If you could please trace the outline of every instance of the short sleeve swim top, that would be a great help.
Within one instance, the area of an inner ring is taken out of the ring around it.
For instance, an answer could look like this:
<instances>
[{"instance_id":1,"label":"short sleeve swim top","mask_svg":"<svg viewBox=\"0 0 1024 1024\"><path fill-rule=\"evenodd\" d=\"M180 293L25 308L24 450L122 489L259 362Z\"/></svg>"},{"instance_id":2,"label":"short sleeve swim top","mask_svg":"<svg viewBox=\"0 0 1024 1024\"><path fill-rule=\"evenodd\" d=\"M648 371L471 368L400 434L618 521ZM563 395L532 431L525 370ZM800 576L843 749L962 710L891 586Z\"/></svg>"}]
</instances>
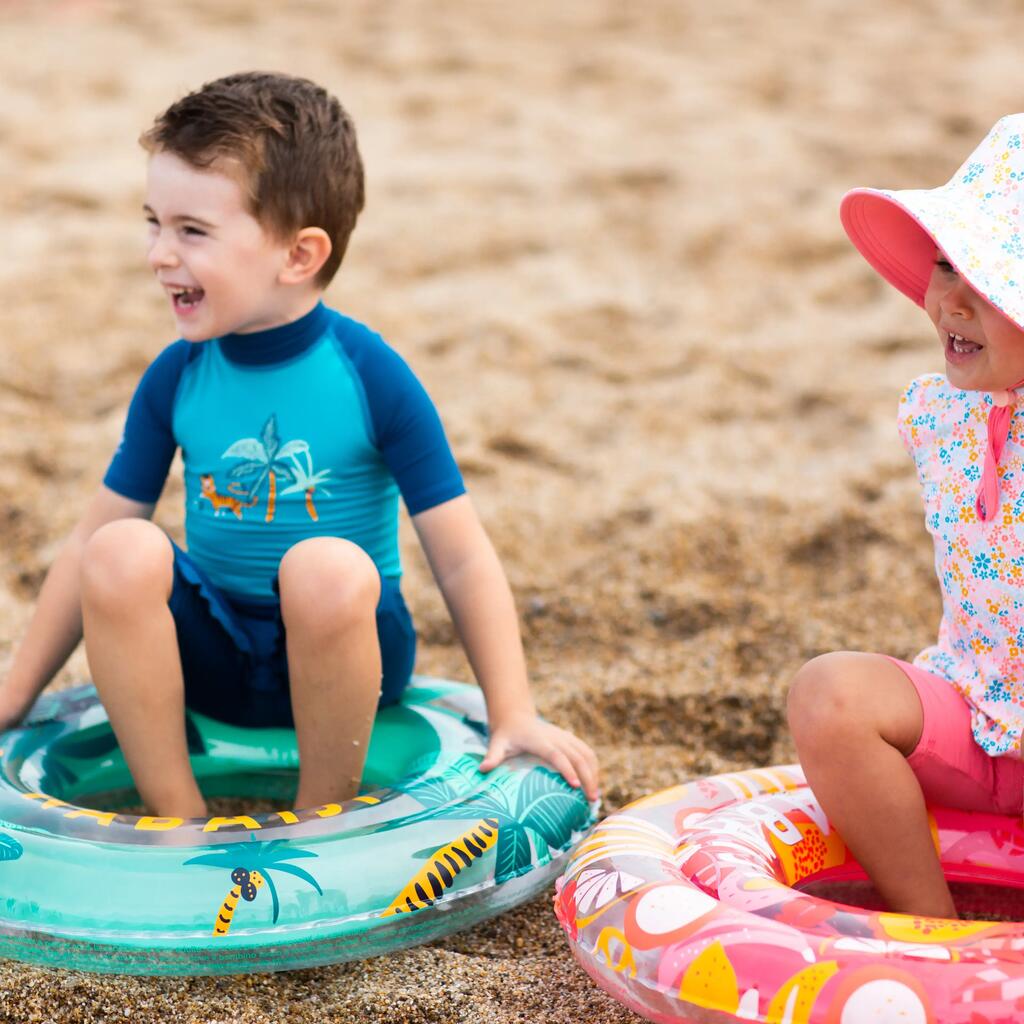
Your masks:
<instances>
[{"instance_id":1,"label":"short sleeve swim top","mask_svg":"<svg viewBox=\"0 0 1024 1024\"><path fill-rule=\"evenodd\" d=\"M217 586L240 598L271 599L278 565L286 550L304 538L325 535L347 538L366 550L383 576L400 576L397 523L399 493L413 516L466 491L436 409L410 368L375 332L321 304L298 321L269 330L193 343L178 340L163 351L144 374L129 408L125 432L103 481L111 490L135 500L155 503L161 492L176 448L181 448L184 465L187 545L191 556Z\"/></svg>"},{"instance_id":2,"label":"short sleeve swim top","mask_svg":"<svg viewBox=\"0 0 1024 1024\"><path fill-rule=\"evenodd\" d=\"M999 465L1000 512L986 524L980 521L975 510L976 492L984 464L990 396L985 393L955 389L942 374L919 377L904 391L899 408L899 433L915 463L924 501L926 526L934 541L935 566L942 593L943 611L937 643L915 657L915 664L950 680L971 706L973 731L977 743L990 755L1020 754L1024 728L1024 419L1019 408L1011 420L1010 431Z\"/></svg>"}]
</instances>

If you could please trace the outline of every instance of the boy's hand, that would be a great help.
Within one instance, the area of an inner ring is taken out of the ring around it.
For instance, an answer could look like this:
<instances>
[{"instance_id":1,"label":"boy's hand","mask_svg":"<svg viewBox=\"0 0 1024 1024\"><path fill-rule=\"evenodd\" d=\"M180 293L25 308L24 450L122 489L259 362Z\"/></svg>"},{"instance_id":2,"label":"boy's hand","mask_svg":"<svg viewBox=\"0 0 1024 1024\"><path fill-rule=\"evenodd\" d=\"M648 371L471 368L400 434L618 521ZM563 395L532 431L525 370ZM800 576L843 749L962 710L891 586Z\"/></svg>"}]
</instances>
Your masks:
<instances>
[{"instance_id":1,"label":"boy's hand","mask_svg":"<svg viewBox=\"0 0 1024 1024\"><path fill-rule=\"evenodd\" d=\"M0 685L0 732L17 727L27 713L28 709L23 698L19 698L13 694L5 679Z\"/></svg>"},{"instance_id":2,"label":"boy's hand","mask_svg":"<svg viewBox=\"0 0 1024 1024\"><path fill-rule=\"evenodd\" d=\"M493 724L487 752L479 767L480 772L488 772L506 759L520 753L532 754L546 761L555 769L575 788L583 788L588 800L592 801L598 798L598 761L592 749L573 734L533 715L528 715L508 721Z\"/></svg>"}]
</instances>

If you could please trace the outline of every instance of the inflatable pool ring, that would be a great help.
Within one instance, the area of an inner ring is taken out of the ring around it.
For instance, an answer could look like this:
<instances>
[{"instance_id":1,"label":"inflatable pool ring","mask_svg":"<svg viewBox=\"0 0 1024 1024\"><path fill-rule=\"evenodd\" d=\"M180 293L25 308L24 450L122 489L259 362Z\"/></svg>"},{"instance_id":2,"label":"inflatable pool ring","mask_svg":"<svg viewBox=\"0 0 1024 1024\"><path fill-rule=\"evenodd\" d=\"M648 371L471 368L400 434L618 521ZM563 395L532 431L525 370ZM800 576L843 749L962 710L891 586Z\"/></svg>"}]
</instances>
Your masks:
<instances>
[{"instance_id":1,"label":"inflatable pool ring","mask_svg":"<svg viewBox=\"0 0 1024 1024\"><path fill-rule=\"evenodd\" d=\"M569 848L593 822L593 808L556 773L532 758L515 758L484 776L476 770L486 749L483 698L477 687L417 677L398 704L379 711L363 776L366 791L352 801L302 810L190 820L127 815L112 809L138 800L105 713L90 685L41 697L23 726L0 737L0 955L39 964L111 973L183 975L291 969L368 956L430 940L495 915L535 895L557 876ZM192 764L205 794L270 797L288 808L297 782L297 753L293 731L239 729L189 713L187 732Z\"/></svg>"},{"instance_id":2,"label":"inflatable pool ring","mask_svg":"<svg viewBox=\"0 0 1024 1024\"><path fill-rule=\"evenodd\" d=\"M602 821L578 846L556 888L555 911L582 966L601 987L646 1018L662 1022L760 1021L769 1024L997 1024L1024 1019L1024 924L995 921L929 919L858 908L797 890L849 887L866 878L822 813L797 766L734 773L702 779L644 798ZM930 821L946 875L951 881L1024 888L1024 829L1019 818L930 808ZM1019 911L1020 897L1004 906Z\"/></svg>"}]
</instances>

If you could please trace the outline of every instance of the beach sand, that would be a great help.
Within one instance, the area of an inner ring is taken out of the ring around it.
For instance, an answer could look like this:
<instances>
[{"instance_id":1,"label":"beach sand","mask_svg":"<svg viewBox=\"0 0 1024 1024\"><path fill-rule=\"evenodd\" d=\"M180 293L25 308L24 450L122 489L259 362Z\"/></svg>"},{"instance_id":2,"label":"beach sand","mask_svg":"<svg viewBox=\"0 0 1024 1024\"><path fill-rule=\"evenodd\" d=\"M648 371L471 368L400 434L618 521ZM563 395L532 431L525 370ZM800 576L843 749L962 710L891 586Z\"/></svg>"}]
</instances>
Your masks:
<instances>
[{"instance_id":1,"label":"beach sand","mask_svg":"<svg viewBox=\"0 0 1024 1024\"><path fill-rule=\"evenodd\" d=\"M835 213L840 195L853 185L928 186L944 182L999 115L1019 108L1019 9L1010 3L797 0L771 9L738 0L552 3L211 0L175 4L7 1L0 5L0 213L0 672L8 663L45 570L106 468L137 376L174 334L170 316L144 262L139 131L172 99L207 79L253 66L306 74L336 91L355 118L368 171L368 204L328 301L381 331L409 360L438 403L466 479L516 590L537 701L544 714L584 735L602 757L606 810L691 776L791 760L783 703L792 672L816 653L849 647L909 657L932 640L940 608L911 465L893 426L898 391L917 374L941 369L941 354L923 314L879 282L846 241ZM572 960L545 896L518 911L423 949L295 974L218 979L115 979L0 964L0 1021L620 1022L636 1018L594 987ZM403 525L406 592L421 634L421 672L472 678L407 523ZM162 525L179 529L181 484L172 479L157 514ZM57 684L87 678L80 651Z\"/></svg>"}]
</instances>

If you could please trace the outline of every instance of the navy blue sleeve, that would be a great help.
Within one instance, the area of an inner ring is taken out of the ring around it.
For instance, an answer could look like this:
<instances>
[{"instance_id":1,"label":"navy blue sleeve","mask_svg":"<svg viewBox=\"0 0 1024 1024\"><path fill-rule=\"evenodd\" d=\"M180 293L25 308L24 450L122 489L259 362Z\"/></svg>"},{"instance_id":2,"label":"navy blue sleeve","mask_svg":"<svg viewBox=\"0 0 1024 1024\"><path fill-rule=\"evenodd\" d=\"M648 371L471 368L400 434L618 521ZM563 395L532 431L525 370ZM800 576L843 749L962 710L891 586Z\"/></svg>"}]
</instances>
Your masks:
<instances>
[{"instance_id":1,"label":"navy blue sleeve","mask_svg":"<svg viewBox=\"0 0 1024 1024\"><path fill-rule=\"evenodd\" d=\"M466 493L466 488L445 434L438 412L423 386L405 361L377 335L361 325L338 315L337 336L362 382L376 445L396 481L410 515L414 515Z\"/></svg>"},{"instance_id":2,"label":"navy blue sleeve","mask_svg":"<svg viewBox=\"0 0 1024 1024\"><path fill-rule=\"evenodd\" d=\"M129 499L154 504L159 498L177 446L172 429L173 402L181 375L194 347L182 340L167 347L146 370L137 387L129 407L123 436L105 475L103 482L108 488Z\"/></svg>"}]
</instances>

